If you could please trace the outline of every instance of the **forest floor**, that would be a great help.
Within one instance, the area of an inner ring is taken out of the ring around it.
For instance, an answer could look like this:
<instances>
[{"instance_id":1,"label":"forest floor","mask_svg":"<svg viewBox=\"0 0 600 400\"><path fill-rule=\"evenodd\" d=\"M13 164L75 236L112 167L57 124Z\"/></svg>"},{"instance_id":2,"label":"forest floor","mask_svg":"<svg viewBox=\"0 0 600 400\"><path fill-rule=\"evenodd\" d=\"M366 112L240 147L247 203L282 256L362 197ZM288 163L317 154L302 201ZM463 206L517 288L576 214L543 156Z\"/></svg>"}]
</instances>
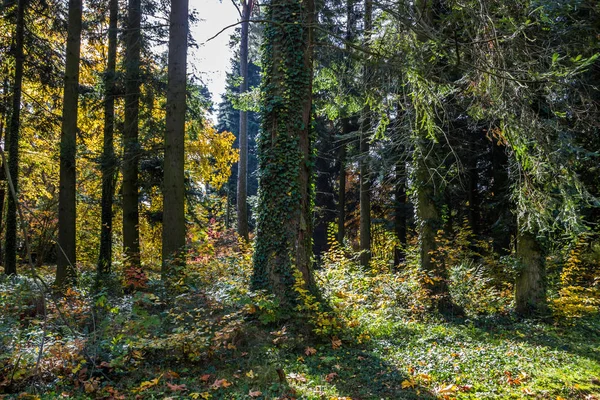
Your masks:
<instances>
[{"instance_id":1,"label":"forest floor","mask_svg":"<svg viewBox=\"0 0 600 400\"><path fill-rule=\"evenodd\" d=\"M478 277L467 283L470 292L460 292L460 282L475 272L471 268L455 277L454 297L463 299L467 317L444 317L428 312L411 272L366 271L340 252L329 256L316 276L328 306L315 309L311 330L278 313L277 301L263 294L248 292L251 251L238 249L197 258L187 269L167 303L158 276L148 272L149 281L140 282L140 290L125 294L108 290L92 296L93 274L81 274L78 289L70 289L58 299L46 293L46 313L34 280L26 276L0 280L0 398L39 399L67 398L112 399L467 399L475 398L600 399L600 318L596 316L519 321L510 312L510 297L504 292L474 284ZM52 267L42 271L50 281ZM486 314L481 306L494 309Z\"/></svg>"}]
</instances>

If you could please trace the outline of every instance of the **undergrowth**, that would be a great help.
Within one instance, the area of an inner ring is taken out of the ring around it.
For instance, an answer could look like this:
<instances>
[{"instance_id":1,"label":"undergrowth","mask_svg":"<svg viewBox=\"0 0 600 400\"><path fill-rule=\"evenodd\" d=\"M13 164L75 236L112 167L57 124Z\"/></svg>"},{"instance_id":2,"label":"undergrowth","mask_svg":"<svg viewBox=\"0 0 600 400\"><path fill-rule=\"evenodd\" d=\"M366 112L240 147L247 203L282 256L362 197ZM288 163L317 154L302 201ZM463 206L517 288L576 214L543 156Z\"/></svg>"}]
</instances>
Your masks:
<instances>
[{"instance_id":1,"label":"undergrowth","mask_svg":"<svg viewBox=\"0 0 600 400\"><path fill-rule=\"evenodd\" d=\"M553 291L552 304L555 313L552 319L519 321L512 314L511 285L497 279L498 273L510 275L510 260L499 261L481 242L474 251L467 237L441 243L439 256L447 261L452 299L465 310L465 316L444 316L431 313L428 297L422 288L415 242L406 247L406 263L396 268L386 263L394 241L380 239L370 268L360 266L358 253L334 240L314 274L320 293L319 297L303 290L298 275L296 289L302 300L293 319L281 314L276 299L266 293L248 291L253 250L230 233L213 236L211 250L195 255L177 281L177 293L168 299L156 272L147 267L137 289L124 294L120 289L130 274L118 270L106 288L96 292L93 274L83 272L80 287L70 289L61 297L41 292L29 276L2 278L0 284L0 397L14 398L159 399L330 399L491 398L600 399L600 319L597 314L596 286L569 279L587 268L593 276L593 258L584 244L565 250L565 265L554 272L563 286ZM584 288L587 297L580 302L569 296L569 287ZM51 268L37 271L50 280Z\"/></svg>"}]
</instances>

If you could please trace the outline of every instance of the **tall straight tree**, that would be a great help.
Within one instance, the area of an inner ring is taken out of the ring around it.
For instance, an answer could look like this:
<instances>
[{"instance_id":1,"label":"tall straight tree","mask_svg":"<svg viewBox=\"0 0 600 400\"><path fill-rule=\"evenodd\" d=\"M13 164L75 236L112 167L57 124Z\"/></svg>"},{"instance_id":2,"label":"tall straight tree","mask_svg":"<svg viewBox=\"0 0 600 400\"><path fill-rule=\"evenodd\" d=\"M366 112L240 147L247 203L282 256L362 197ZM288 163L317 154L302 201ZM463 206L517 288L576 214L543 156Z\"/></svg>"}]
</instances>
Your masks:
<instances>
[{"instance_id":1,"label":"tall straight tree","mask_svg":"<svg viewBox=\"0 0 600 400\"><path fill-rule=\"evenodd\" d=\"M314 287L311 260L312 256L311 241L312 234L311 207L312 155L313 141L311 129L312 83L312 25L314 21L314 0L272 0L268 6L266 20L270 21L264 31L263 64L264 75L261 90L261 121L262 127L259 138L259 202L257 222L257 234L252 285L254 289L264 289L276 295L284 308L291 309L297 300L293 286L300 283L296 279L302 277L304 287L310 290Z\"/></svg>"},{"instance_id":2,"label":"tall straight tree","mask_svg":"<svg viewBox=\"0 0 600 400\"><path fill-rule=\"evenodd\" d=\"M360 225L359 229L361 257L360 255L361 265L367 266L371 258L371 180L369 164L369 157L370 145L369 141L370 119L370 109L369 105L365 105L362 111L359 142L360 158ZM372 0L365 0L364 31L364 39L365 47L367 47L369 42L372 28ZM365 89L369 87L370 73L370 69L367 65L363 69Z\"/></svg>"},{"instance_id":3,"label":"tall straight tree","mask_svg":"<svg viewBox=\"0 0 600 400\"><path fill-rule=\"evenodd\" d=\"M9 174L16 193L18 193L19 153L19 140L20 118L24 55L24 18L25 0L19 0L17 4L16 32L15 39L15 70L12 99L12 111L10 115L10 119L8 139L9 158L8 163ZM16 263L17 241L17 205L14 198L9 191L6 223L7 227L6 234L6 243L5 274L10 275L17 273Z\"/></svg>"},{"instance_id":4,"label":"tall straight tree","mask_svg":"<svg viewBox=\"0 0 600 400\"><path fill-rule=\"evenodd\" d=\"M123 240L124 252L129 266L138 267L140 263L138 189L139 140L138 142L139 123L140 77L141 22L141 0L129 0L128 7L128 19L126 35L125 64L125 111L123 133L124 154L123 167L122 201L123 205Z\"/></svg>"},{"instance_id":5,"label":"tall straight tree","mask_svg":"<svg viewBox=\"0 0 600 400\"><path fill-rule=\"evenodd\" d=\"M237 191L237 210L238 234L247 241L249 237L247 199L248 152L248 112L242 109L240 113L239 140L239 155L238 168ZM242 0L241 19L242 17L240 49L240 75L242 79L240 86L240 94L244 94L248 89L248 41L249 21L254 3L253 0Z\"/></svg>"},{"instance_id":6,"label":"tall straight tree","mask_svg":"<svg viewBox=\"0 0 600 400\"><path fill-rule=\"evenodd\" d=\"M59 287L75 281L76 243L76 147L79 87L79 71L82 23L82 0L69 0L67 35L62 122L60 153L60 175L58 225L58 248L56 283Z\"/></svg>"},{"instance_id":7,"label":"tall straight tree","mask_svg":"<svg viewBox=\"0 0 600 400\"><path fill-rule=\"evenodd\" d=\"M98 264L98 275L111 272L112 250L112 226L113 214L112 210L114 191L114 180L116 163L113 140L114 136L115 104L115 80L116 70L117 36L118 0L109 0L108 59L104 78L105 84L104 117L102 170L101 226L100 249Z\"/></svg>"},{"instance_id":8,"label":"tall straight tree","mask_svg":"<svg viewBox=\"0 0 600 400\"><path fill-rule=\"evenodd\" d=\"M185 118L186 112L186 74L188 19L188 0L172 0L170 20L168 64L168 76L166 118L164 175L164 202L162 248L163 268L163 277L170 272L169 266L174 262L179 263L183 261L183 251L185 246L184 159Z\"/></svg>"}]
</instances>

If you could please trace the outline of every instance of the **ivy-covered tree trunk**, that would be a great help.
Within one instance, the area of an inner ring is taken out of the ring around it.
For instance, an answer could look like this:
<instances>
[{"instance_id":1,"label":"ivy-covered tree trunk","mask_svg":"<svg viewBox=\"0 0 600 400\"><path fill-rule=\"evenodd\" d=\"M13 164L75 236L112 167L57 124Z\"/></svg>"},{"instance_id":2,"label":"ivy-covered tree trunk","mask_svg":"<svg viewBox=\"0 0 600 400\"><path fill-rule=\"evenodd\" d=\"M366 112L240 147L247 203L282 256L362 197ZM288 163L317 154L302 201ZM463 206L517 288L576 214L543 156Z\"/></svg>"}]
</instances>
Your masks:
<instances>
[{"instance_id":1,"label":"ivy-covered tree trunk","mask_svg":"<svg viewBox=\"0 0 600 400\"><path fill-rule=\"evenodd\" d=\"M543 315L548 311L546 293L546 277L544 257L542 250L536 237L532 232L523 231L519 231L517 238L517 257L519 262L520 270L515 283L515 305L517 314L524 317L538 315Z\"/></svg>"},{"instance_id":2,"label":"ivy-covered tree trunk","mask_svg":"<svg viewBox=\"0 0 600 400\"><path fill-rule=\"evenodd\" d=\"M359 195L360 207L360 220L359 227L360 249L361 253L360 258L361 265L366 266L370 263L371 256L371 181L369 160L370 142L369 134L370 128L370 108L367 104L362 110L359 145L360 155L360 191ZM364 25L365 35L364 40L367 48L372 28L372 0L365 0L365 6ZM369 87L371 69L365 66L363 70L363 78L365 89Z\"/></svg>"},{"instance_id":3,"label":"ivy-covered tree trunk","mask_svg":"<svg viewBox=\"0 0 600 400\"><path fill-rule=\"evenodd\" d=\"M238 234L247 241L249 240L247 194L248 158L248 112L240 109L239 144L238 179L237 180L237 225ZM240 86L240 94L244 94L248 89L248 43L249 19L251 15L253 4L253 0L242 0L242 17L240 51L240 75L242 79Z\"/></svg>"},{"instance_id":4,"label":"ivy-covered tree trunk","mask_svg":"<svg viewBox=\"0 0 600 400\"><path fill-rule=\"evenodd\" d=\"M128 267L139 267L140 263L138 186L139 143L138 139L139 127L140 72L141 26L141 0L129 0L128 9L128 19L126 35L125 64L125 109L123 133L123 143L124 147L122 195L123 213L123 245Z\"/></svg>"},{"instance_id":5,"label":"ivy-covered tree trunk","mask_svg":"<svg viewBox=\"0 0 600 400\"><path fill-rule=\"evenodd\" d=\"M112 260L112 235L114 183L116 163L113 139L114 135L115 107L115 79L116 69L117 35L118 0L110 0L109 5L108 55L107 60L107 66L104 78L105 84L104 117L102 171L101 223L100 251L97 269L98 275L110 273Z\"/></svg>"},{"instance_id":6,"label":"ivy-covered tree trunk","mask_svg":"<svg viewBox=\"0 0 600 400\"><path fill-rule=\"evenodd\" d=\"M185 248L185 172L184 167L185 155L184 151L186 100L186 73L187 51L188 17L188 0L172 1L171 6L169 40L168 71L167 100L165 146L164 179L164 192L163 233L162 240L163 278L171 271L172 264L183 264L185 261L183 252Z\"/></svg>"},{"instance_id":7,"label":"ivy-covered tree trunk","mask_svg":"<svg viewBox=\"0 0 600 400\"><path fill-rule=\"evenodd\" d=\"M262 94L261 102L262 128L259 138L259 197L257 235L252 282L253 289L264 289L276 295L284 308L290 310L297 301L297 295L293 288L299 271L303 281L302 286L310 290L314 287L311 262L312 196L313 135L311 129L312 83L312 25L314 20L314 0L271 0L265 19L273 22L266 25L264 35L263 68L265 72L261 88Z\"/></svg>"},{"instance_id":8,"label":"ivy-covered tree trunk","mask_svg":"<svg viewBox=\"0 0 600 400\"><path fill-rule=\"evenodd\" d=\"M74 267L76 263L76 148L79 84L79 71L82 23L82 0L69 0L67 43L65 66L64 91L60 153L60 179L59 194L58 231L58 246L56 281L56 286L61 287L69 283L74 283L76 278Z\"/></svg>"},{"instance_id":9,"label":"ivy-covered tree trunk","mask_svg":"<svg viewBox=\"0 0 600 400\"><path fill-rule=\"evenodd\" d=\"M10 177L16 193L18 193L19 157L19 141L21 98L22 88L24 57L24 18L25 0L19 0L17 4L17 13L15 39L15 72L12 99L12 111L10 115L10 119L8 139L8 149L9 153L8 162L8 166ZM7 206L6 229L6 237L5 274L12 275L17 273L16 261L17 245L17 205L14 198L9 192Z\"/></svg>"}]
</instances>

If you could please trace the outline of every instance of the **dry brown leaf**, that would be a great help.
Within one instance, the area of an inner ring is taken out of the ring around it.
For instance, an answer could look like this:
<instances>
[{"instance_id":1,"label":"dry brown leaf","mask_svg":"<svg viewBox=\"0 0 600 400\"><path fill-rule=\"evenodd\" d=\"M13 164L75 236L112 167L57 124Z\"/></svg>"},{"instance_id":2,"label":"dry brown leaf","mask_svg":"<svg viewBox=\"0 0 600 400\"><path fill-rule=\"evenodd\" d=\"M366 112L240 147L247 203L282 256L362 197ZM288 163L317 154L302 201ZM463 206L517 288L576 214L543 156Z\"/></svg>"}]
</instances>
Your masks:
<instances>
[{"instance_id":1,"label":"dry brown leaf","mask_svg":"<svg viewBox=\"0 0 600 400\"><path fill-rule=\"evenodd\" d=\"M306 347L305 351L304 352L306 356L311 356L317 353L317 350L314 348L310 347Z\"/></svg>"}]
</instances>

